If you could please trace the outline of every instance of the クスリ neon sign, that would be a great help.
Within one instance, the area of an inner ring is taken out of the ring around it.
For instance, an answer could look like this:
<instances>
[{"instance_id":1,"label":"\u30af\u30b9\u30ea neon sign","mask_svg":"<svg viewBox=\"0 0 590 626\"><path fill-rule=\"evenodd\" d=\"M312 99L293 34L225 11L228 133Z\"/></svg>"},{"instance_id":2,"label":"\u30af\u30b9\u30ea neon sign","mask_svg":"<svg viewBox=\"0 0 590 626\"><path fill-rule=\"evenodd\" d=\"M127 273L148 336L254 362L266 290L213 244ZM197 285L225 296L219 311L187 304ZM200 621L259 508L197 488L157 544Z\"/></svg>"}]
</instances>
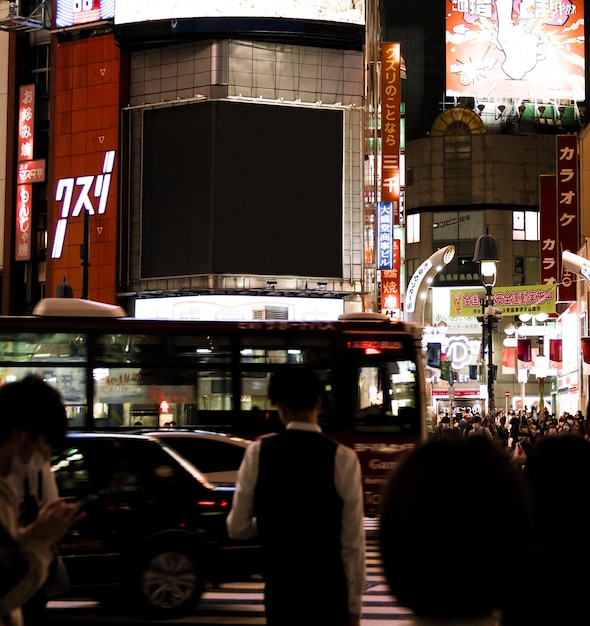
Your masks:
<instances>
[{"instance_id":1,"label":"\u30af\u30b9\u30ea neon sign","mask_svg":"<svg viewBox=\"0 0 590 626\"><path fill-rule=\"evenodd\" d=\"M57 183L55 195L55 200L62 203L61 216L58 220L56 225L51 256L53 258L60 258L62 254L66 233L67 222L69 217L78 217L83 209L87 211L89 215L105 214L112 173L114 167L115 151L107 151L104 157L102 174L75 177L60 179ZM78 197L71 210L75 186L80 188ZM98 207L96 211L90 196L92 191L92 197L98 199Z\"/></svg>"}]
</instances>

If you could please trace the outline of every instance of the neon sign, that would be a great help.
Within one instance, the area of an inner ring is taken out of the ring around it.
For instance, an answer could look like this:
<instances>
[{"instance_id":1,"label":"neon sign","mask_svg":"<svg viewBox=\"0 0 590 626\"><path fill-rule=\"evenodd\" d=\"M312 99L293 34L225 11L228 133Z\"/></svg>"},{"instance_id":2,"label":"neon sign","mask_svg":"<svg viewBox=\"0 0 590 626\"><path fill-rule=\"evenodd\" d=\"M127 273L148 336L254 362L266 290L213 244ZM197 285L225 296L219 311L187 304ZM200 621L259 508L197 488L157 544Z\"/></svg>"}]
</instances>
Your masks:
<instances>
[{"instance_id":1,"label":"neon sign","mask_svg":"<svg viewBox=\"0 0 590 626\"><path fill-rule=\"evenodd\" d=\"M56 225L51 256L53 258L61 258L65 239L68 217L78 217L82 210L87 210L89 215L105 214L112 173L114 167L115 151L107 151L104 157L102 174L66 178L58 180L55 195L55 200L62 203L61 216L58 220ZM80 187L79 195L70 214L75 187ZM99 199L97 211L95 209L90 194L92 189L92 197Z\"/></svg>"}]
</instances>

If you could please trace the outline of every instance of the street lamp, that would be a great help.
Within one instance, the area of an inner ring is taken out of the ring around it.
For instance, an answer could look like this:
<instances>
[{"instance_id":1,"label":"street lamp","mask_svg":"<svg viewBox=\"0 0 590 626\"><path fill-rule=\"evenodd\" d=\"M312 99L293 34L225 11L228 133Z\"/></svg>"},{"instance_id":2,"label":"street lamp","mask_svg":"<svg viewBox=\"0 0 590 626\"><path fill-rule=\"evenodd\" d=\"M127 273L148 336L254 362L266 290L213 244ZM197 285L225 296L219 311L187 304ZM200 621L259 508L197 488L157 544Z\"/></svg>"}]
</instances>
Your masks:
<instances>
[{"instance_id":1,"label":"street lamp","mask_svg":"<svg viewBox=\"0 0 590 626\"><path fill-rule=\"evenodd\" d=\"M488 411L494 421L495 402L494 391L494 372L492 342L492 333L497 321L497 312L493 304L492 289L496 283L497 271L496 265L501 259L499 245L496 239L489 234L489 230L486 226L485 234L479 237L475 245L473 261L480 263L480 276L482 283L486 290L485 298L482 304L482 313L481 317L482 329L482 353L486 342L486 333L487 335L488 361L487 368Z\"/></svg>"}]
</instances>

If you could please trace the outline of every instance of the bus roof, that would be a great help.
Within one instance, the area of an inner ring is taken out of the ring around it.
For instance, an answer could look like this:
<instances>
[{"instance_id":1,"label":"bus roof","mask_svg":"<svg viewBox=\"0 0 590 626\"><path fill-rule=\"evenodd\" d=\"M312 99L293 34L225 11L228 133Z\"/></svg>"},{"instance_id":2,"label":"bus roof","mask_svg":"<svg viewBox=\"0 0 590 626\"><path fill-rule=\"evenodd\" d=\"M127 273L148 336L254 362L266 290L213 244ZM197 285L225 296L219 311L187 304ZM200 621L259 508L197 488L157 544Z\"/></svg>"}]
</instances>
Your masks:
<instances>
[{"instance_id":1,"label":"bus roof","mask_svg":"<svg viewBox=\"0 0 590 626\"><path fill-rule=\"evenodd\" d=\"M74 298L46 298L39 301L33 311L33 315L56 317L127 317L127 312L120 306L89 300Z\"/></svg>"}]
</instances>

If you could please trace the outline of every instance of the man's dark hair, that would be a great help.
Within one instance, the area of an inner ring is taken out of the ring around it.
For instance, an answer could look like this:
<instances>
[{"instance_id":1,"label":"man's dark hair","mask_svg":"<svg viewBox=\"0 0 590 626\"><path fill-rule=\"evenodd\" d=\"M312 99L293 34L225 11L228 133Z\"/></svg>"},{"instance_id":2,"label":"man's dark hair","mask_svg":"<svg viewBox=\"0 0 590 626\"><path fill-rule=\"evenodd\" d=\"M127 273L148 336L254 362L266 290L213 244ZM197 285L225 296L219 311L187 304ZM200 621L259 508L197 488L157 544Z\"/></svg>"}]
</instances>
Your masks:
<instances>
[{"instance_id":1,"label":"man's dark hair","mask_svg":"<svg viewBox=\"0 0 590 626\"><path fill-rule=\"evenodd\" d=\"M53 447L59 445L65 437L67 429L67 420L66 411L59 392L37 376L29 375L19 381L7 383L0 388L0 443L5 441L11 431L15 428L22 428L28 432L32 440L36 440L39 436L45 436Z\"/></svg>"},{"instance_id":2,"label":"man's dark hair","mask_svg":"<svg viewBox=\"0 0 590 626\"><path fill-rule=\"evenodd\" d=\"M323 389L315 372L305 366L287 365L276 370L271 376L268 389L268 397L275 406L280 402L284 403L288 408L294 411L310 410L314 408L318 399L322 393Z\"/></svg>"}]
</instances>

